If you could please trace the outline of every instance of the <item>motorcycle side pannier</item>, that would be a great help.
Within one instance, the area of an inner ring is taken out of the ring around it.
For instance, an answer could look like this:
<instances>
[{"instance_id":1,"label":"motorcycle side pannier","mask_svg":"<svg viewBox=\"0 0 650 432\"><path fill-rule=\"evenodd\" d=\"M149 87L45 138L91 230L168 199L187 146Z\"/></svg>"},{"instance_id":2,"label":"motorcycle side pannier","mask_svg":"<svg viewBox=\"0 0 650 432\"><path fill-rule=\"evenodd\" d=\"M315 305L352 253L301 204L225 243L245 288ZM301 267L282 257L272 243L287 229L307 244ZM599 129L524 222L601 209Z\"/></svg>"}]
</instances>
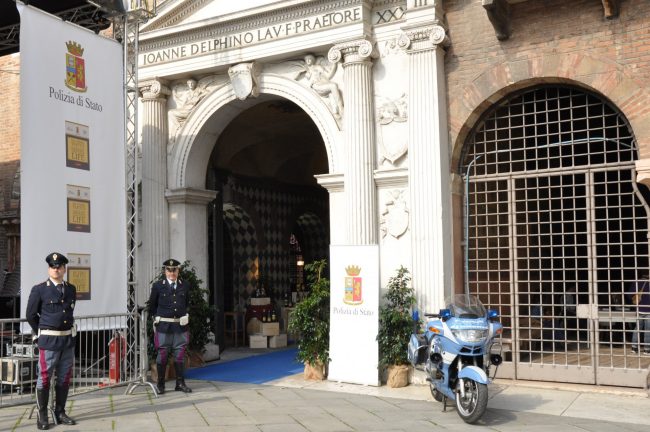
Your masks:
<instances>
[{"instance_id":1,"label":"motorcycle side pannier","mask_svg":"<svg viewBox=\"0 0 650 432\"><path fill-rule=\"evenodd\" d=\"M412 334L408 346L408 360L413 366L424 363L426 359L427 344L426 339L424 334Z\"/></svg>"}]
</instances>

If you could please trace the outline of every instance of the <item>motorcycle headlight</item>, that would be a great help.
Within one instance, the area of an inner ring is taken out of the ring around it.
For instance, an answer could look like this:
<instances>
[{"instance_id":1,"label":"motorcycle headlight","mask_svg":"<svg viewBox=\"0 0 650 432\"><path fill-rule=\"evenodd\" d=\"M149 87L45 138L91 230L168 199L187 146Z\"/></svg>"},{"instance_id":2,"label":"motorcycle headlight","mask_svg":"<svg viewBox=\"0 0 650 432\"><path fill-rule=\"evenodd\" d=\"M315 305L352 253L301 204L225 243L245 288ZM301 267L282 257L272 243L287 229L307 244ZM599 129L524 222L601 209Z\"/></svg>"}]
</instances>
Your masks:
<instances>
[{"instance_id":1,"label":"motorcycle headlight","mask_svg":"<svg viewBox=\"0 0 650 432\"><path fill-rule=\"evenodd\" d=\"M466 343L470 343L474 344L482 342L487 338L487 329L466 329L462 330L454 330L452 331L456 339Z\"/></svg>"}]
</instances>

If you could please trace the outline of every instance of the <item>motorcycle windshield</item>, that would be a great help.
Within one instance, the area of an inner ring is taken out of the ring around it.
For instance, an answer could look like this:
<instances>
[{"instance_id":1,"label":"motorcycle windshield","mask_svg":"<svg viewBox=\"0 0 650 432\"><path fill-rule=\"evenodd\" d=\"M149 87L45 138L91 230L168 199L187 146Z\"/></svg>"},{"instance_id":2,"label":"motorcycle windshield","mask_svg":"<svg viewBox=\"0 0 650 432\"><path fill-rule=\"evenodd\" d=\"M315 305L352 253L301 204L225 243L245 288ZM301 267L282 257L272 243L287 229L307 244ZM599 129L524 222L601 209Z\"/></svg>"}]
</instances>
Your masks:
<instances>
[{"instance_id":1,"label":"motorcycle windshield","mask_svg":"<svg viewBox=\"0 0 650 432\"><path fill-rule=\"evenodd\" d=\"M447 307L451 312L453 317L470 319L485 318L487 313L485 308L479 299L475 296L462 294L458 294L451 299L446 300Z\"/></svg>"}]
</instances>

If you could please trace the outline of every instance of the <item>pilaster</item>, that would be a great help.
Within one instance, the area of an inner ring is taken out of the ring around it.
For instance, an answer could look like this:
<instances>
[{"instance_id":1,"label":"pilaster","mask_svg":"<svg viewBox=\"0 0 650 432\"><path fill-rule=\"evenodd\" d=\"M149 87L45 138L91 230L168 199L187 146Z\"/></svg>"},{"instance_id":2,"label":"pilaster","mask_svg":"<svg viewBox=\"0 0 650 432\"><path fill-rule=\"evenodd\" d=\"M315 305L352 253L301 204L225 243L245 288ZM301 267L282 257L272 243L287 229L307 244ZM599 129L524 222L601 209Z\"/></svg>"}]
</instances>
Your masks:
<instances>
[{"instance_id":1,"label":"pilaster","mask_svg":"<svg viewBox=\"0 0 650 432\"><path fill-rule=\"evenodd\" d=\"M447 42L445 29L440 24L404 29L397 44L409 55L409 126L408 130L409 154L409 183L412 250L412 279L420 309L432 312L443 306L445 296L449 294L452 286L451 203L449 151L447 126L446 99L444 68L444 46Z\"/></svg>"},{"instance_id":2,"label":"pilaster","mask_svg":"<svg viewBox=\"0 0 650 432\"><path fill-rule=\"evenodd\" d=\"M169 245L172 256L180 261L189 260L196 269L198 278L207 283L208 279L208 258L209 254L208 247L208 205L218 196L216 191L191 188L182 188L166 191L165 196L169 204Z\"/></svg>"},{"instance_id":3,"label":"pilaster","mask_svg":"<svg viewBox=\"0 0 650 432\"><path fill-rule=\"evenodd\" d=\"M328 57L331 62L342 62L344 73L344 110L343 121L346 152L345 189L346 215L346 230L347 244L360 245L377 243L377 215L376 192L373 177L375 154L375 133L372 82L372 64L371 55L374 48L369 40L361 39L335 45L329 50Z\"/></svg>"},{"instance_id":4,"label":"pilaster","mask_svg":"<svg viewBox=\"0 0 650 432\"><path fill-rule=\"evenodd\" d=\"M141 246L138 253L138 304L142 304L147 299L150 282L156 276L163 261L169 257L169 247L168 208L165 196L167 173L167 145L168 139L167 96L171 93L164 80L157 79L142 82L140 88L142 95L142 132L141 215Z\"/></svg>"}]
</instances>

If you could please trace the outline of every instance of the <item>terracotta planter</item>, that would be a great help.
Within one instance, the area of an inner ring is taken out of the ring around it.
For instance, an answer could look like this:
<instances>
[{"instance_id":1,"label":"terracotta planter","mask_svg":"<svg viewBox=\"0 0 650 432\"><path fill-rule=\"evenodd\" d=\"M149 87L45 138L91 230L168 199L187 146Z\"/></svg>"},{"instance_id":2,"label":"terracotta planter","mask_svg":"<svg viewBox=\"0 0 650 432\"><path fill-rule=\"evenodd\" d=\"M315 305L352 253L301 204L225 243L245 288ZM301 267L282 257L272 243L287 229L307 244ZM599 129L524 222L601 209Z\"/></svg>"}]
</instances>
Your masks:
<instances>
[{"instance_id":1,"label":"terracotta planter","mask_svg":"<svg viewBox=\"0 0 650 432\"><path fill-rule=\"evenodd\" d=\"M321 381L325 379L326 373L324 365L319 363L313 365L309 363L304 363L304 379L307 380L321 380Z\"/></svg>"},{"instance_id":2,"label":"terracotta planter","mask_svg":"<svg viewBox=\"0 0 650 432\"><path fill-rule=\"evenodd\" d=\"M203 356L200 352L192 351L187 351L186 362L186 367L200 367L205 365L205 360L204 362Z\"/></svg>"},{"instance_id":3,"label":"terracotta planter","mask_svg":"<svg viewBox=\"0 0 650 432\"><path fill-rule=\"evenodd\" d=\"M409 382L409 376L410 366L406 365L394 365L388 367L387 376L387 383L388 387L394 388L398 388L407 386Z\"/></svg>"}]
</instances>

